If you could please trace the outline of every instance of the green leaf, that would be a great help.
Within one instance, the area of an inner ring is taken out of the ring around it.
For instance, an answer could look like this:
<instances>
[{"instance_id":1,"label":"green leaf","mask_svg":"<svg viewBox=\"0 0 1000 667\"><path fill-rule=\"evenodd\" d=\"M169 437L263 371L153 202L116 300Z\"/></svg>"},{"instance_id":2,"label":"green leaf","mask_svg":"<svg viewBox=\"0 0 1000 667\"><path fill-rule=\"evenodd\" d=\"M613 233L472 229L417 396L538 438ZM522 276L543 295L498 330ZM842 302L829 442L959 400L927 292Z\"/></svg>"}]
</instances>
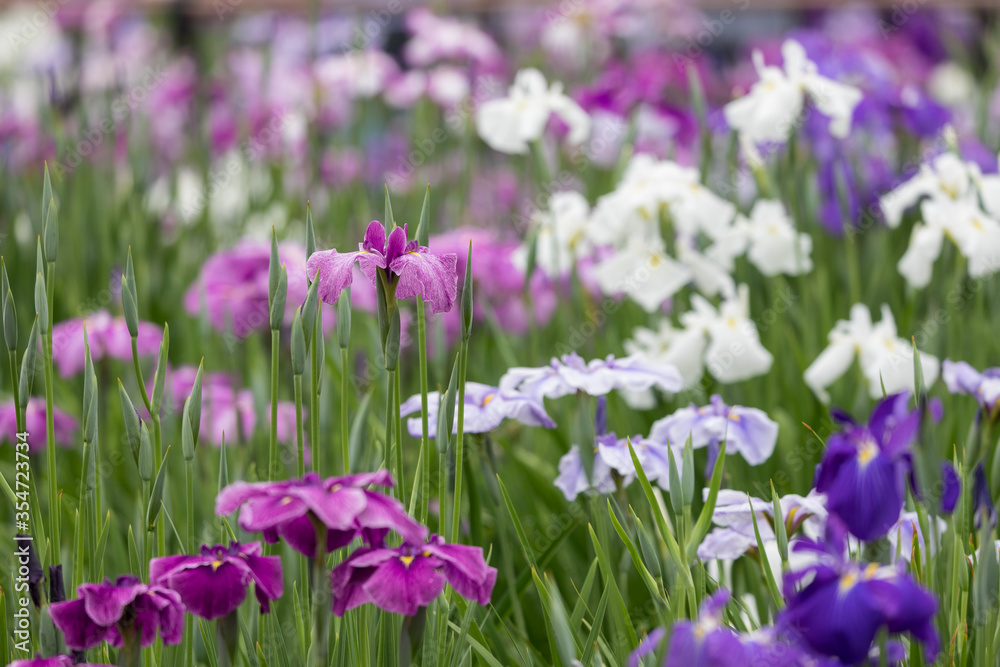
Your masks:
<instances>
[{"instance_id":1,"label":"green leaf","mask_svg":"<svg viewBox=\"0 0 1000 667\"><path fill-rule=\"evenodd\" d=\"M36 277L34 298L36 314L38 319L40 333L47 334L50 324L45 279L42 272L37 272Z\"/></svg>"},{"instance_id":2,"label":"green leaf","mask_svg":"<svg viewBox=\"0 0 1000 667\"><path fill-rule=\"evenodd\" d=\"M15 302L11 291L9 285L3 293L3 310L2 308L4 338L8 351L16 352L18 333ZM6 273L4 269L4 277L6 280Z\"/></svg>"},{"instance_id":3,"label":"green leaf","mask_svg":"<svg viewBox=\"0 0 1000 667\"><path fill-rule=\"evenodd\" d=\"M126 438L134 461L138 466L140 449L140 429L141 423L135 408L119 378L118 382L120 398L124 419Z\"/></svg>"},{"instance_id":4,"label":"green leaf","mask_svg":"<svg viewBox=\"0 0 1000 667\"><path fill-rule=\"evenodd\" d=\"M455 360L447 389L441 400L438 410L438 417L436 435L436 443L439 455L445 455L450 449L450 443L452 436L458 384L458 376L460 372L459 357L457 354Z\"/></svg>"},{"instance_id":5,"label":"green leaf","mask_svg":"<svg viewBox=\"0 0 1000 667\"><path fill-rule=\"evenodd\" d=\"M54 199L50 199L48 209L45 214L43 230L43 246L46 261L50 263L55 262L58 254L59 236L58 209Z\"/></svg>"},{"instance_id":6,"label":"green leaf","mask_svg":"<svg viewBox=\"0 0 1000 667\"><path fill-rule=\"evenodd\" d=\"M681 482L683 491L683 502L686 507L693 504L695 491L695 475L693 457L693 450L692 437L690 433L683 449Z\"/></svg>"},{"instance_id":7,"label":"green leaf","mask_svg":"<svg viewBox=\"0 0 1000 667\"><path fill-rule=\"evenodd\" d=\"M462 332L463 340L468 341L471 335L473 319L473 294L472 271L472 243L470 239L468 251L466 269L463 284L461 299L461 308Z\"/></svg>"},{"instance_id":8,"label":"green leaf","mask_svg":"<svg viewBox=\"0 0 1000 667\"><path fill-rule=\"evenodd\" d=\"M385 216L384 225L387 231L388 232L394 229L396 225L389 196L387 184L384 184L385 202Z\"/></svg>"},{"instance_id":9,"label":"green leaf","mask_svg":"<svg viewBox=\"0 0 1000 667\"><path fill-rule=\"evenodd\" d=\"M287 296L287 290L288 280L286 267L282 265L280 271L277 285L275 289L273 297L270 303L269 315L270 331L276 331L280 329L284 318L285 308Z\"/></svg>"},{"instance_id":10,"label":"green leaf","mask_svg":"<svg viewBox=\"0 0 1000 667\"><path fill-rule=\"evenodd\" d=\"M337 330L339 346L344 349L349 347L351 332L351 317L352 313L350 305L351 289L349 286L340 295L337 301Z\"/></svg>"},{"instance_id":11,"label":"green leaf","mask_svg":"<svg viewBox=\"0 0 1000 667\"><path fill-rule=\"evenodd\" d=\"M751 508L751 515L758 551L760 566L766 581L767 587L776 609L782 608L783 604L782 598L773 575L760 533L756 516L749 493L746 496Z\"/></svg>"},{"instance_id":12,"label":"green leaf","mask_svg":"<svg viewBox=\"0 0 1000 667\"><path fill-rule=\"evenodd\" d=\"M415 238L420 246L427 247L429 244L430 222L429 218L430 214L429 205L430 185L428 184L426 188Z\"/></svg>"},{"instance_id":13,"label":"green leaf","mask_svg":"<svg viewBox=\"0 0 1000 667\"><path fill-rule=\"evenodd\" d=\"M153 531L162 505L163 489L169 451L171 447L168 447L164 455L151 490L149 503L146 515L147 531Z\"/></svg>"},{"instance_id":14,"label":"green leaf","mask_svg":"<svg viewBox=\"0 0 1000 667\"><path fill-rule=\"evenodd\" d=\"M169 338L169 325L165 324L156 368L153 381L153 389L151 399L152 413L159 416L163 398L165 379L168 366Z\"/></svg>"},{"instance_id":15,"label":"green leaf","mask_svg":"<svg viewBox=\"0 0 1000 667\"><path fill-rule=\"evenodd\" d=\"M362 441L365 437L365 424L368 417L369 408L372 395L372 391L368 391L362 399L358 406L357 412L351 425L349 441L350 460L356 464L361 454L363 445Z\"/></svg>"},{"instance_id":16,"label":"green leaf","mask_svg":"<svg viewBox=\"0 0 1000 667\"><path fill-rule=\"evenodd\" d=\"M141 577L145 574L141 565L141 561L135 538L131 524L129 524L127 539L128 545L128 550L130 566L130 570L133 575Z\"/></svg>"},{"instance_id":17,"label":"green leaf","mask_svg":"<svg viewBox=\"0 0 1000 667\"><path fill-rule=\"evenodd\" d=\"M498 474L497 478L503 500L510 515L517 535L528 562L533 570L536 566L536 561L533 553L524 527L510 499L510 497L502 480Z\"/></svg>"},{"instance_id":18,"label":"green leaf","mask_svg":"<svg viewBox=\"0 0 1000 667\"><path fill-rule=\"evenodd\" d=\"M318 290L320 275L320 271L318 270L309 286L304 304L301 308L302 326L304 334L305 344L308 349L312 342L312 336L315 329L315 324L318 312ZM320 328L318 336L322 336L322 331Z\"/></svg>"},{"instance_id":19,"label":"green leaf","mask_svg":"<svg viewBox=\"0 0 1000 667\"><path fill-rule=\"evenodd\" d=\"M297 375L301 376L305 371L306 366L307 344L302 320L301 307L294 312L291 330L291 339L290 343L291 353L291 366L293 375Z\"/></svg>"},{"instance_id":20,"label":"green leaf","mask_svg":"<svg viewBox=\"0 0 1000 667\"><path fill-rule=\"evenodd\" d=\"M268 299L269 309L273 309L273 304L278 288L280 278L281 266L280 258L275 228L272 225L272 235L268 271Z\"/></svg>"},{"instance_id":21,"label":"green leaf","mask_svg":"<svg viewBox=\"0 0 1000 667\"><path fill-rule=\"evenodd\" d=\"M788 563L788 543L786 526L779 498L775 490L773 480L770 482L772 498L772 509L774 520L774 531L781 560L784 568Z\"/></svg>"},{"instance_id":22,"label":"green leaf","mask_svg":"<svg viewBox=\"0 0 1000 667\"><path fill-rule=\"evenodd\" d=\"M135 340L138 336L138 304L137 285L135 277L133 260L132 259L131 247L128 248L126 268L122 281L122 291L123 314L131 338Z\"/></svg>"},{"instance_id":23,"label":"green leaf","mask_svg":"<svg viewBox=\"0 0 1000 667\"><path fill-rule=\"evenodd\" d=\"M190 422L195 447L197 446L200 433L200 427L202 404L203 376L204 366L204 357L200 362L192 388L188 398L185 404L185 412Z\"/></svg>"},{"instance_id":24,"label":"green leaf","mask_svg":"<svg viewBox=\"0 0 1000 667\"><path fill-rule=\"evenodd\" d=\"M719 453L717 457L709 487L709 493L705 503L692 531L688 538L686 550L689 557L694 559L698 547L707 533L712 521L723 474L727 444L724 440L720 445Z\"/></svg>"},{"instance_id":25,"label":"green leaf","mask_svg":"<svg viewBox=\"0 0 1000 667\"><path fill-rule=\"evenodd\" d=\"M615 529L625 546L641 578L655 600L664 608L667 606L666 600L662 591L645 565L641 556L616 516L609 499L607 505L610 518Z\"/></svg>"},{"instance_id":26,"label":"green leaf","mask_svg":"<svg viewBox=\"0 0 1000 667\"><path fill-rule=\"evenodd\" d=\"M25 411L30 396L34 378L37 357L39 329L38 317L37 314L30 330L27 346L23 355L19 378L19 386L18 397L21 411Z\"/></svg>"},{"instance_id":27,"label":"green leaf","mask_svg":"<svg viewBox=\"0 0 1000 667\"><path fill-rule=\"evenodd\" d=\"M314 225L310 202L307 199L306 228L306 255L308 259L316 250L316 242Z\"/></svg>"}]
</instances>

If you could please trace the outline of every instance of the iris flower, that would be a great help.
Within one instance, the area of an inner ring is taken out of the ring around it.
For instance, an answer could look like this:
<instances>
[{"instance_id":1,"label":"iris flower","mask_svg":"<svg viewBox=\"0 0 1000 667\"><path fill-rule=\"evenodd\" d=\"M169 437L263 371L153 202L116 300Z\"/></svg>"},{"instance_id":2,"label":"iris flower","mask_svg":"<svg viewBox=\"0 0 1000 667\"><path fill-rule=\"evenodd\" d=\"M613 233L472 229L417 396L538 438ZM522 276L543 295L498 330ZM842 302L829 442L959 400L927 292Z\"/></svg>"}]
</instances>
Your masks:
<instances>
[{"instance_id":1,"label":"iris flower","mask_svg":"<svg viewBox=\"0 0 1000 667\"><path fill-rule=\"evenodd\" d=\"M43 657L37 653L34 658L21 660L16 660L10 663L9 667L111 667L111 665L90 663L75 663L72 657L67 655L58 655L50 657Z\"/></svg>"},{"instance_id":2,"label":"iris flower","mask_svg":"<svg viewBox=\"0 0 1000 667\"><path fill-rule=\"evenodd\" d=\"M839 517L851 534L863 540L871 540L884 536L899 518L905 498L906 482L910 470L909 451L919 431L921 412L908 409L909 394L900 392L878 402L867 424L858 424L844 414L834 414L843 423L843 430L829 437L823 458L817 469L815 486L817 491L827 494L827 506L830 513Z\"/></svg>"},{"instance_id":3,"label":"iris flower","mask_svg":"<svg viewBox=\"0 0 1000 667\"><path fill-rule=\"evenodd\" d=\"M540 140L552 114L557 115L570 129L566 140L573 145L579 145L587 139L590 133L591 121L586 112L572 99L563 93L562 84L557 82L550 86L541 72L533 68L518 71L507 97L488 101L479 106L476 113L476 125L480 136L492 149L509 154L526 154L530 142Z\"/></svg>"},{"instance_id":4,"label":"iris flower","mask_svg":"<svg viewBox=\"0 0 1000 667\"><path fill-rule=\"evenodd\" d=\"M683 446L690 436L694 448L709 447L710 469L718 452L719 444L725 439L728 453L739 453L750 465L758 465L766 461L774 451L778 433L778 424L764 412L756 408L726 405L720 395L713 395L708 405L700 407L693 404L655 422L650 432L650 439Z\"/></svg>"},{"instance_id":5,"label":"iris flower","mask_svg":"<svg viewBox=\"0 0 1000 667\"><path fill-rule=\"evenodd\" d=\"M394 480L387 470L323 479L316 473L308 473L302 478L280 482L234 483L222 490L216 500L216 514L222 517L240 509L239 524L246 531L262 531L266 542L273 543L283 539L298 552L309 557L317 556L317 522L326 528L326 551L330 552L349 543L360 533L384 536L391 528L413 543L421 543L426 537L426 528L408 516L401 503L378 492L367 489L369 485L394 486Z\"/></svg>"},{"instance_id":6,"label":"iris flower","mask_svg":"<svg viewBox=\"0 0 1000 667\"><path fill-rule=\"evenodd\" d=\"M898 567L856 562L845 559L846 535L837 520L828 521L826 541L822 542L802 541L795 545L795 550L813 552L819 558L814 564L799 571L786 574L784 581L785 609L779 613L778 625L793 632L818 653L836 657L846 664L856 664L865 659L879 630L884 628L890 633L908 632L925 646L928 664L933 661L938 651L939 640L932 621L938 604L933 595L922 588Z\"/></svg>"},{"instance_id":7,"label":"iris flower","mask_svg":"<svg viewBox=\"0 0 1000 667\"><path fill-rule=\"evenodd\" d=\"M347 611L369 601L386 611L411 616L430 603L443 591L447 581L459 595L483 605L489 603L496 580L498 570L487 565L480 547L446 544L441 536L433 535L426 543L405 541L400 547L389 547L377 542L372 546L360 547L332 571L333 614L341 616Z\"/></svg>"},{"instance_id":8,"label":"iris flower","mask_svg":"<svg viewBox=\"0 0 1000 667\"><path fill-rule=\"evenodd\" d=\"M826 403L830 398L826 388L847 372L856 356L867 381L870 395L873 399L881 397L884 393L891 394L906 390L914 391L914 354L911 342L898 336L893 315L887 304L882 306L882 321L873 325L868 307L862 304L855 304L850 310L850 320L838 320L828 337L829 345L804 372L804 380L817 397ZM939 371L938 358L918 350L925 385L930 386L936 381Z\"/></svg>"},{"instance_id":9,"label":"iris flower","mask_svg":"<svg viewBox=\"0 0 1000 667\"><path fill-rule=\"evenodd\" d=\"M113 317L104 309L82 318L75 318L58 323L52 327L53 347L53 361L62 377L70 378L84 369L85 353L84 328L87 334L92 358L96 364L99 359L110 358L128 362L132 361L131 338L124 317ZM137 348L139 356L153 356L158 353L163 333L161 326L141 320L138 324Z\"/></svg>"},{"instance_id":10,"label":"iris flower","mask_svg":"<svg viewBox=\"0 0 1000 667\"><path fill-rule=\"evenodd\" d=\"M464 429L465 433L486 433L496 428L506 419L512 419L529 426L542 426L546 428L554 428L556 424L545 411L544 405L540 399L513 390L501 391L498 387L467 381L465 395ZM430 438L435 438L439 408L442 400L441 392L428 392L428 421ZM400 405L400 415L405 416L421 410L421 395L414 395ZM407 427L411 436L419 438L422 434L422 422L420 416L407 420ZM452 432L457 433L457 409Z\"/></svg>"},{"instance_id":11,"label":"iris flower","mask_svg":"<svg viewBox=\"0 0 1000 667\"><path fill-rule=\"evenodd\" d=\"M182 638L184 609L179 593L161 586L144 584L135 576L123 575L113 582L107 579L102 584L92 583L80 585L77 590L78 599L52 603L49 608L53 623L64 634L66 647L76 650L88 650L106 641L119 648L123 646L124 638L137 633L141 647L147 647L154 643L158 629L165 644L179 644Z\"/></svg>"},{"instance_id":12,"label":"iris flower","mask_svg":"<svg viewBox=\"0 0 1000 667\"><path fill-rule=\"evenodd\" d=\"M588 362L575 353L570 353L551 361L548 366L531 368L517 367L509 369L499 381L501 391L515 390L539 398L559 398L579 391L592 396L603 396L613 390L644 391L655 387L669 393L679 392L682 387L681 375L673 366L653 363L639 354L617 359L612 354L603 359L594 359Z\"/></svg>"},{"instance_id":13,"label":"iris flower","mask_svg":"<svg viewBox=\"0 0 1000 667\"><path fill-rule=\"evenodd\" d=\"M830 118L829 133L841 139L848 135L854 110L863 97L859 88L832 80L818 74L816 64L809 60L802 45L793 40L786 40L782 46L784 68L765 65L763 55L758 51L754 51L752 58L760 79L746 96L735 100L726 105L724 112L727 123L746 140L756 143L783 142L787 139L791 129L798 126L807 95L821 113Z\"/></svg>"},{"instance_id":14,"label":"iris flower","mask_svg":"<svg viewBox=\"0 0 1000 667\"><path fill-rule=\"evenodd\" d=\"M250 583L255 583L255 591L262 613L268 613L270 601L280 598L283 592L282 566L279 556L262 556L261 543L241 544L233 541L229 547L218 545L211 547L203 545L198 555L177 555L155 558L150 561L150 580L154 583L176 591L188 612L211 621L226 616L237 609L244 600Z\"/></svg>"},{"instance_id":15,"label":"iris flower","mask_svg":"<svg viewBox=\"0 0 1000 667\"><path fill-rule=\"evenodd\" d=\"M382 279L388 298L405 299L421 294L434 313L446 312L451 309L457 294L457 256L453 254L436 255L415 240L407 241L407 226L397 227L387 237L385 228L378 220L372 220L358 251L342 253L334 249L316 252L308 258L307 267L310 280L320 271L318 294L325 303L334 304L343 290L353 283L353 267L356 261L365 275L373 284Z\"/></svg>"},{"instance_id":16,"label":"iris flower","mask_svg":"<svg viewBox=\"0 0 1000 667\"><path fill-rule=\"evenodd\" d=\"M951 394L967 394L976 398L980 405L991 417L995 417L1000 406L1000 368L990 368L980 372L976 370L966 362L955 362L947 359L942 362L942 378Z\"/></svg>"}]
</instances>

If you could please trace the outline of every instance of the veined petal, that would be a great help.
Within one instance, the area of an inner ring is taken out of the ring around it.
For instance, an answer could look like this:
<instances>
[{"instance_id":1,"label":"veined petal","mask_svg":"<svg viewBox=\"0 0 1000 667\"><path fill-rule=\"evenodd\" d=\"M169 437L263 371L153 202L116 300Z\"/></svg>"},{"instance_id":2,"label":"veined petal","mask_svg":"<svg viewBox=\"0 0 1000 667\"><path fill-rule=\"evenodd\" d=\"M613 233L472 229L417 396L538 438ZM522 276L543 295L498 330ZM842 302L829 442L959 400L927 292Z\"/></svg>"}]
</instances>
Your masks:
<instances>
[{"instance_id":1,"label":"veined petal","mask_svg":"<svg viewBox=\"0 0 1000 667\"><path fill-rule=\"evenodd\" d=\"M419 251L404 253L393 260L389 270L400 276L396 291L396 297L400 299L409 298L421 294L434 313L440 313L450 311L457 295L457 256L453 254L436 255L421 247Z\"/></svg>"}]
</instances>

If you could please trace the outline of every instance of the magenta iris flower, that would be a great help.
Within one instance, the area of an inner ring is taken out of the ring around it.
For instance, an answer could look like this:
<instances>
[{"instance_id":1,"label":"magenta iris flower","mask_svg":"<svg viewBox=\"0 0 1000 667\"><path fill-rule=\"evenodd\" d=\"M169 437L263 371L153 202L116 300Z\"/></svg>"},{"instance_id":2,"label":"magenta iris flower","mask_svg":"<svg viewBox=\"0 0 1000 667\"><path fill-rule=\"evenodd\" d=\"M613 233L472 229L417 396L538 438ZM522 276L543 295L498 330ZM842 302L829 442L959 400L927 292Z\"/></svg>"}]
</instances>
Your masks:
<instances>
[{"instance_id":1,"label":"magenta iris flower","mask_svg":"<svg viewBox=\"0 0 1000 667\"><path fill-rule=\"evenodd\" d=\"M430 603L443 591L447 581L459 595L483 605L489 603L496 580L497 570L487 565L480 547L446 544L440 536L434 535L426 543L405 541L400 547L374 546L359 548L332 571L333 614L341 616L348 610L370 601L385 611L411 616Z\"/></svg>"},{"instance_id":2,"label":"magenta iris flower","mask_svg":"<svg viewBox=\"0 0 1000 667\"><path fill-rule=\"evenodd\" d=\"M73 657L66 655L58 655L50 657L46 657L36 654L34 658L22 660L16 660L10 663L9 667L111 667L110 665L89 663L74 663Z\"/></svg>"},{"instance_id":3,"label":"magenta iris flower","mask_svg":"<svg viewBox=\"0 0 1000 667\"><path fill-rule=\"evenodd\" d=\"M279 556L262 556L261 544L257 542L243 545L233 541L229 547L218 545L210 547L203 545L199 555L178 555L155 558L150 561L150 579L154 584L163 586L177 592L188 612L209 620L225 617L237 609L245 599L249 585L252 581L262 614L270 610L270 601L280 598L283 593L282 564Z\"/></svg>"},{"instance_id":4,"label":"magenta iris flower","mask_svg":"<svg viewBox=\"0 0 1000 667\"><path fill-rule=\"evenodd\" d=\"M34 452L44 449L46 438L46 407L44 399L30 398L25 411L26 427L28 438L29 451ZM67 447L73 446L78 424L76 418L60 409L54 406L53 411L54 440L57 444ZM16 406L12 400L0 404L0 442L15 443L17 431Z\"/></svg>"},{"instance_id":5,"label":"magenta iris flower","mask_svg":"<svg viewBox=\"0 0 1000 667\"><path fill-rule=\"evenodd\" d=\"M84 369L85 353L84 327L94 362L104 358L109 358L127 362L132 361L131 338L124 317L113 317L106 311L102 310L82 318L76 318L55 324L52 328L53 348L53 361L62 377L71 377ZM153 356L158 353L163 333L162 326L140 320L138 324L137 350L140 356Z\"/></svg>"},{"instance_id":6,"label":"magenta iris flower","mask_svg":"<svg viewBox=\"0 0 1000 667\"><path fill-rule=\"evenodd\" d=\"M512 419L528 426L541 426L547 428L553 428L557 425L548 415L541 400L515 391L502 391L497 387L474 382L466 382L464 428L464 433L486 433L496 428L506 419ZM435 438L439 407L442 399L440 392L428 392L428 408L429 438ZM405 416L421 410L421 395L414 395L400 405L400 415ZM422 433L422 423L420 416L407 420L407 427L411 436L420 437ZM457 409L452 432L457 433Z\"/></svg>"},{"instance_id":7,"label":"magenta iris flower","mask_svg":"<svg viewBox=\"0 0 1000 667\"><path fill-rule=\"evenodd\" d=\"M421 295L434 313L448 312L453 306L457 293L457 256L453 254L435 255L415 240L407 241L407 226L397 227L387 237L384 225L374 219L369 225L357 252L340 253L336 249L316 252L307 260L308 273L311 279L320 271L318 294L325 303L335 304L342 290L353 283L353 267L356 261L365 275L374 284L379 278L385 282L388 296L403 299Z\"/></svg>"},{"instance_id":8,"label":"magenta iris flower","mask_svg":"<svg viewBox=\"0 0 1000 667\"><path fill-rule=\"evenodd\" d=\"M883 399L875 408L867 424L857 424L841 413L835 415L843 424L843 430L829 437L824 457L817 468L815 488L818 492L827 494L828 511L842 520L852 535L866 541L882 537L898 519L903 506L907 478L909 471L909 450L918 433L920 422L920 412L908 408L908 394L898 393Z\"/></svg>"},{"instance_id":9,"label":"magenta iris flower","mask_svg":"<svg viewBox=\"0 0 1000 667\"><path fill-rule=\"evenodd\" d=\"M269 329L268 278L270 255L270 243L245 240L235 247L215 253L205 262L197 279L189 288L184 297L184 309L195 318L205 312L213 328L220 333L230 333L238 338L244 338L254 332ZM279 258L287 271L288 284L284 322L290 323L296 307L304 301L308 288L305 265L306 257L304 246L290 242L284 242L279 245Z\"/></svg>"},{"instance_id":10,"label":"magenta iris flower","mask_svg":"<svg viewBox=\"0 0 1000 667\"><path fill-rule=\"evenodd\" d=\"M54 624L64 634L66 646L75 650L88 650L106 641L119 648L123 646L123 637L137 633L142 647L150 646L155 640L158 629L165 644L178 644L182 639L184 610L179 593L161 586L143 584L136 576L123 575L113 582L107 579L102 583L81 584L77 589L78 599L50 604L50 613Z\"/></svg>"},{"instance_id":11,"label":"magenta iris flower","mask_svg":"<svg viewBox=\"0 0 1000 667\"><path fill-rule=\"evenodd\" d=\"M410 517L399 501L366 488L371 485L391 487L395 483L390 472L382 471L322 479L317 473L308 473L302 478L279 482L236 482L223 489L216 498L216 514L223 517L240 508L239 524L246 531L262 531L265 541L272 544L283 538L295 550L309 557L317 556L317 533L314 521L321 522L327 529L326 551L330 552L348 544L360 533L379 541L390 530L394 530L406 540L419 544L426 538L427 529Z\"/></svg>"},{"instance_id":12,"label":"magenta iris flower","mask_svg":"<svg viewBox=\"0 0 1000 667\"><path fill-rule=\"evenodd\" d=\"M815 563L799 571L785 574L784 591L787 604L777 619L779 627L786 628L819 654L836 657L846 664L856 664L865 659L879 630L884 628L891 633L908 632L925 646L927 662L931 663L939 650L939 640L932 622L938 604L933 595L922 588L899 568L871 563L859 563L845 559L846 535L844 528L834 517L827 523L827 536L823 542L801 541L794 546L795 551L811 551L817 558ZM810 582L799 588L808 577Z\"/></svg>"}]
</instances>

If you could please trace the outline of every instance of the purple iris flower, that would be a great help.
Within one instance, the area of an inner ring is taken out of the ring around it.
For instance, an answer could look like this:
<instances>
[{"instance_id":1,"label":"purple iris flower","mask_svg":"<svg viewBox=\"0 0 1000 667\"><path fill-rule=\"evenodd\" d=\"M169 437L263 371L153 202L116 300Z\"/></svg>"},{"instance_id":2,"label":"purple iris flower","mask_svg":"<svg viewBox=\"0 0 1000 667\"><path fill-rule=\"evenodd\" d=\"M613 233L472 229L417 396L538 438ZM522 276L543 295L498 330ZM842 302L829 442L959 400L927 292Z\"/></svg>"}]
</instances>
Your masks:
<instances>
[{"instance_id":1,"label":"purple iris flower","mask_svg":"<svg viewBox=\"0 0 1000 667\"><path fill-rule=\"evenodd\" d=\"M719 395L712 395L709 405L699 407L693 404L655 422L650 433L650 439L683 446L690 436L693 448L709 447L709 472L714 462L720 443L725 439L728 453L740 453L750 465L758 465L766 461L774 451L778 433L778 424L764 412L756 408L726 405Z\"/></svg>"},{"instance_id":2,"label":"purple iris flower","mask_svg":"<svg viewBox=\"0 0 1000 667\"><path fill-rule=\"evenodd\" d=\"M584 492L603 494L610 493L616 490L618 483L623 487L628 486L637 475L629 448L629 441L650 483L655 483L664 490L669 490L670 448L681 475L683 446L669 446L664 442L651 440L640 435L620 439L613 433L596 436L593 458L592 476L589 482L579 448L576 444L561 458L558 466L559 474L554 483L564 494L568 501L573 502L579 494Z\"/></svg>"},{"instance_id":3,"label":"purple iris flower","mask_svg":"<svg viewBox=\"0 0 1000 667\"><path fill-rule=\"evenodd\" d=\"M234 483L222 490L216 500L216 515L225 516L241 507L239 525L246 531L262 531L265 541L272 544L283 538L295 550L309 557L317 556L317 532L314 520L327 527L326 551L330 552L348 544L361 532L382 537L392 528L406 540L420 544L426 537L426 528L410 517L400 502L364 487L372 485L392 487L395 483L390 472L382 471L322 479L317 473L308 473L302 478L280 482Z\"/></svg>"},{"instance_id":4,"label":"purple iris flower","mask_svg":"<svg viewBox=\"0 0 1000 667\"><path fill-rule=\"evenodd\" d=\"M602 396L613 390L644 391L655 387L669 393L679 392L683 385L680 373L673 365L657 364L640 355L633 355L619 359L610 354L604 359L594 359L587 363L577 353L570 353L551 361L549 365L535 368L517 367L509 369L500 380L500 390L516 390L540 398L557 398L581 391L592 396Z\"/></svg>"},{"instance_id":5,"label":"purple iris flower","mask_svg":"<svg viewBox=\"0 0 1000 667\"><path fill-rule=\"evenodd\" d=\"M104 358L111 358L128 362L132 361L131 338L124 317L113 317L104 309L84 317L71 319L54 325L52 329L53 347L53 361L62 377L71 377L83 370L85 362L85 330L94 362ZM153 356L158 353L163 334L163 327L141 320L138 324L137 348L139 356Z\"/></svg>"},{"instance_id":6,"label":"purple iris flower","mask_svg":"<svg viewBox=\"0 0 1000 667\"><path fill-rule=\"evenodd\" d=\"M403 299L421 295L435 314L451 310L457 294L457 256L453 254L435 255L415 240L407 241L407 226L397 227L386 238L386 230L380 221L373 220L369 225L357 252L340 253L336 249L316 252L308 259L307 268L311 280L320 271L318 294L325 303L335 304L342 290L353 283L353 266L356 261L368 279L374 284L377 279L383 280L387 288L387 296Z\"/></svg>"},{"instance_id":7,"label":"purple iris flower","mask_svg":"<svg viewBox=\"0 0 1000 667\"><path fill-rule=\"evenodd\" d=\"M721 589L703 601L697 621L678 621L674 624L668 650L662 667L725 667L731 665L744 665L755 664L747 661L747 650L738 634L721 622L722 614L730 596L728 590ZM628 663L629 667L638 667L642 658L655 652L665 636L664 628L657 628L631 653Z\"/></svg>"},{"instance_id":8,"label":"purple iris flower","mask_svg":"<svg viewBox=\"0 0 1000 667\"><path fill-rule=\"evenodd\" d=\"M347 611L369 601L386 611L411 616L432 602L443 590L447 581L459 595L483 605L489 603L496 580L498 570L487 565L480 547L452 544L446 544L441 536L433 535L426 543L406 541L399 547L388 547L381 544L359 548L332 571L331 578L334 614L341 616Z\"/></svg>"},{"instance_id":9,"label":"purple iris flower","mask_svg":"<svg viewBox=\"0 0 1000 667\"><path fill-rule=\"evenodd\" d=\"M465 396L464 429L465 433L486 433L496 428L506 419L512 419L529 426L541 426L547 428L553 428L557 425L548 415L541 400L516 391L503 391L496 387L474 382L467 382ZM429 438L435 438L439 407L442 399L440 392L429 392L428 399ZM400 415L405 416L421 410L421 395L414 395L400 405ZM411 436L419 438L422 434L422 423L420 416L407 420L407 427ZM457 409L452 433L457 432Z\"/></svg>"},{"instance_id":10,"label":"purple iris flower","mask_svg":"<svg viewBox=\"0 0 1000 667\"><path fill-rule=\"evenodd\" d=\"M951 394L967 394L975 397L981 406L991 417L995 418L1000 408L1000 368L990 368L981 372L977 371L966 362L955 362L947 359L942 362L942 378Z\"/></svg>"},{"instance_id":11,"label":"purple iris flower","mask_svg":"<svg viewBox=\"0 0 1000 667\"><path fill-rule=\"evenodd\" d=\"M932 622L938 604L933 595L922 588L902 570L894 566L883 566L876 563L859 563L845 559L846 533L843 525L834 517L828 521L826 538L823 542L801 541L793 547L796 551L811 551L818 557L815 563L799 571L786 574L784 581L784 594L787 604L778 617L778 626L794 633L816 652L838 658L846 664L857 664L867 657L876 634L882 627L891 633L908 632L926 646L928 662L932 662L938 651L939 640ZM799 587L809 577L808 583Z\"/></svg>"},{"instance_id":12,"label":"purple iris flower","mask_svg":"<svg viewBox=\"0 0 1000 667\"><path fill-rule=\"evenodd\" d=\"M226 616L237 609L245 599L248 585L253 582L262 614L269 611L271 601L279 598L283 593L282 562L278 556L263 556L260 542L242 545L233 541L229 547L218 545L210 547L203 545L199 555L178 555L155 558L150 561L150 579L154 585L160 585L177 592L188 612L211 621Z\"/></svg>"},{"instance_id":13,"label":"purple iris flower","mask_svg":"<svg viewBox=\"0 0 1000 667\"><path fill-rule=\"evenodd\" d=\"M184 609L179 593L162 586L144 584L136 577L125 574L112 583L108 578L102 583L81 584L77 589L78 599L50 604L50 612L53 623L64 634L66 647L76 650L88 650L106 641L119 648L123 646L124 638L137 636L142 647L150 646L155 640L158 629L165 644L179 644L183 634Z\"/></svg>"},{"instance_id":14,"label":"purple iris flower","mask_svg":"<svg viewBox=\"0 0 1000 667\"><path fill-rule=\"evenodd\" d=\"M827 495L827 509L844 522L852 535L863 540L872 540L884 535L898 519L904 502L906 481L910 467L908 459L909 450L918 433L921 412L908 409L908 394L904 392L886 397L876 406L867 424L857 424L841 413L834 414L844 425L843 429L829 438L824 456L816 471L816 490Z\"/></svg>"},{"instance_id":15,"label":"purple iris flower","mask_svg":"<svg viewBox=\"0 0 1000 667\"><path fill-rule=\"evenodd\" d=\"M44 449L47 435L46 407L45 400L40 398L29 398L25 413L25 423L28 436L29 451L33 453ZM53 405L54 440L57 444L67 447L73 446L78 423L77 418ZM0 442L16 443L17 425L17 410L14 400L0 404Z\"/></svg>"},{"instance_id":16,"label":"purple iris flower","mask_svg":"<svg viewBox=\"0 0 1000 667\"><path fill-rule=\"evenodd\" d=\"M90 663L74 663L73 657L66 655L58 655L50 657L43 657L37 653L33 659L17 660L10 663L9 667L111 667L111 665Z\"/></svg>"}]
</instances>

